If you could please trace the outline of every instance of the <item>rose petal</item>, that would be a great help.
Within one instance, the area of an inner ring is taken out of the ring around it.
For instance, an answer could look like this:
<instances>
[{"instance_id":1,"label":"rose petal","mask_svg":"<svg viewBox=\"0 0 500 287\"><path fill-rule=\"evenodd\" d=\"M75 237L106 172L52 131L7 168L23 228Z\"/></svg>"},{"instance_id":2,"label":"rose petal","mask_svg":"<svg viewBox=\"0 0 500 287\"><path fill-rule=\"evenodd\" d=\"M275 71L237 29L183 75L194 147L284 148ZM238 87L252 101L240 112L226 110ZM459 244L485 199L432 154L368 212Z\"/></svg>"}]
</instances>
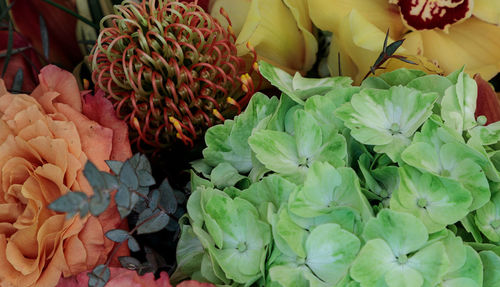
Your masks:
<instances>
[{"instance_id":1,"label":"rose petal","mask_svg":"<svg viewBox=\"0 0 500 287\"><path fill-rule=\"evenodd\" d=\"M78 112L82 112L82 103L78 86L76 80L72 74L53 65L48 65L41 70L39 75L40 85L33 91L32 96L36 99L40 101L46 111L54 112L54 108L51 106L55 103L63 103L68 105ZM56 95L46 93L51 91L59 93Z\"/></svg>"},{"instance_id":2,"label":"rose petal","mask_svg":"<svg viewBox=\"0 0 500 287\"><path fill-rule=\"evenodd\" d=\"M172 287L169 281L168 273L164 272L160 272L160 278L155 280L153 273L147 273L143 276L139 276L136 271L130 270L123 268L110 267L110 278L105 287L121 287L125 286L130 287ZM61 278L56 287L66 287L87 286L89 279L87 273L89 272L83 272L75 276L68 278ZM192 286L208 287L214 285L188 285L185 287Z\"/></svg>"},{"instance_id":3,"label":"rose petal","mask_svg":"<svg viewBox=\"0 0 500 287\"><path fill-rule=\"evenodd\" d=\"M98 90L94 96L88 94L83 96L83 113L90 119L100 123L103 126L113 130L112 149L110 157L111 160L115 160L124 161L132 156L131 146L128 142L128 125L123 121L118 119L114 110L112 103L104 97L104 93L102 90Z\"/></svg>"},{"instance_id":4,"label":"rose petal","mask_svg":"<svg viewBox=\"0 0 500 287\"><path fill-rule=\"evenodd\" d=\"M101 170L107 171L109 168L105 162L106 159L110 159L112 149L113 131L98 124L97 122L89 120L87 117L65 104L59 103L55 104L56 109L74 123L80 136L82 149L90 161L91 161Z\"/></svg>"}]
</instances>

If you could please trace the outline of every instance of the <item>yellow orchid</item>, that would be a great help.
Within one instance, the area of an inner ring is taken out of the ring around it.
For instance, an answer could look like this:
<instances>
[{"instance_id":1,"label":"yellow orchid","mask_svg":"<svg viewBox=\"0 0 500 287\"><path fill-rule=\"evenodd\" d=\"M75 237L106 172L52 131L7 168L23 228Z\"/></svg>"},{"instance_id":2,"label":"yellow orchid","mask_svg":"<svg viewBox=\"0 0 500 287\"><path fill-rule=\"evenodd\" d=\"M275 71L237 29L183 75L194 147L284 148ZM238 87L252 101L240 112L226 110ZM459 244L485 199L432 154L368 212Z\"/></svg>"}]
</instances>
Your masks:
<instances>
[{"instance_id":1,"label":"yellow orchid","mask_svg":"<svg viewBox=\"0 0 500 287\"><path fill-rule=\"evenodd\" d=\"M487 81L500 72L500 6L500 0L333 0L307 0L311 20L319 29L334 32L328 61L330 72L334 75L339 75L339 66L343 75L352 76L358 84L377 58L381 50L387 29L389 29L391 40L407 39L397 53L418 57L433 71L432 62L447 74L465 65L468 74L480 73Z\"/></svg>"},{"instance_id":2,"label":"yellow orchid","mask_svg":"<svg viewBox=\"0 0 500 287\"><path fill-rule=\"evenodd\" d=\"M313 66L318 48L317 41L313 33L313 25L309 17L307 0L215 0L210 2L210 14L219 20L223 25L228 23L220 11L222 6L231 20L231 27L236 36L236 44L238 51L238 56L243 56L250 53L247 43L251 45L257 53L258 58L266 61L291 73L298 71L304 74Z\"/></svg>"}]
</instances>

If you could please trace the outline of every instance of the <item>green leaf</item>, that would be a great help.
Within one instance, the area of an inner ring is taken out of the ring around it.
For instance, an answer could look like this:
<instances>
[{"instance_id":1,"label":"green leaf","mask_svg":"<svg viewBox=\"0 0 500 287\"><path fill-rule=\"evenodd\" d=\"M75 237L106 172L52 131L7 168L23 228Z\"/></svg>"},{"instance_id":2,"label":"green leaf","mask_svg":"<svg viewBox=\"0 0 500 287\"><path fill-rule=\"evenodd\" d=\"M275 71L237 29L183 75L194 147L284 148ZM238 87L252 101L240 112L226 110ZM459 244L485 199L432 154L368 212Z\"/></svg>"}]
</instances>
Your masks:
<instances>
[{"instance_id":1,"label":"green leaf","mask_svg":"<svg viewBox=\"0 0 500 287\"><path fill-rule=\"evenodd\" d=\"M119 174L121 169L123 165L123 162L119 161L111 160L107 160L105 161L108 166L114 174L118 175Z\"/></svg>"},{"instance_id":2,"label":"green leaf","mask_svg":"<svg viewBox=\"0 0 500 287\"><path fill-rule=\"evenodd\" d=\"M22 68L19 68L16 73L12 84L12 90L15 91L21 91L23 83L23 72Z\"/></svg>"},{"instance_id":3,"label":"green leaf","mask_svg":"<svg viewBox=\"0 0 500 287\"><path fill-rule=\"evenodd\" d=\"M156 183L155 180L151 174L151 173L145 170L138 170L137 173L138 182L140 186L147 187L154 185Z\"/></svg>"},{"instance_id":4,"label":"green leaf","mask_svg":"<svg viewBox=\"0 0 500 287\"><path fill-rule=\"evenodd\" d=\"M108 188L108 186L106 183L105 179L102 174L103 172L99 171L95 165L90 161L88 160L85 164L85 166L83 172L85 176L89 182L92 187L94 191L99 193ZM114 186L110 187L113 188Z\"/></svg>"},{"instance_id":5,"label":"green leaf","mask_svg":"<svg viewBox=\"0 0 500 287\"><path fill-rule=\"evenodd\" d=\"M90 199L88 205L89 205L89 209L91 213L93 216L97 216L104 212L108 207L110 203L110 195L109 193L101 194L97 193L90 197Z\"/></svg>"},{"instance_id":6,"label":"green leaf","mask_svg":"<svg viewBox=\"0 0 500 287\"><path fill-rule=\"evenodd\" d=\"M462 69L458 75L456 84L446 89L442 102L441 116L443 119L446 125L454 129L459 132L470 129L476 125L474 114L476 109L477 91L477 83L467 75Z\"/></svg>"},{"instance_id":7,"label":"green leaf","mask_svg":"<svg viewBox=\"0 0 500 287\"><path fill-rule=\"evenodd\" d=\"M123 165L120 171L119 176L120 182L121 182L126 185L129 189L136 190L138 189L139 185L139 181L136 173L130 162L131 161L126 161Z\"/></svg>"},{"instance_id":8,"label":"green leaf","mask_svg":"<svg viewBox=\"0 0 500 287\"><path fill-rule=\"evenodd\" d=\"M130 236L129 238L128 236L128 240L127 244L131 252L136 252L140 251L140 247L139 244L136 239Z\"/></svg>"},{"instance_id":9,"label":"green leaf","mask_svg":"<svg viewBox=\"0 0 500 287\"><path fill-rule=\"evenodd\" d=\"M115 242L122 242L128 239L130 236L128 232L124 230L120 229L112 229L105 233L105 236L109 239Z\"/></svg>"},{"instance_id":10,"label":"green leaf","mask_svg":"<svg viewBox=\"0 0 500 287\"><path fill-rule=\"evenodd\" d=\"M12 2L7 5L6 0L0 0L0 7L2 12L0 14L0 20L3 20L5 17L9 15L8 13L15 3L15 1ZM7 20L10 20L8 17Z\"/></svg>"},{"instance_id":11,"label":"green leaf","mask_svg":"<svg viewBox=\"0 0 500 287\"><path fill-rule=\"evenodd\" d=\"M121 185L118 189L116 193L114 198L117 205L117 208L119 212L122 219L126 217L131 211L137 200L137 195L133 194L131 194L127 188L125 186ZM135 198L135 200L131 200L131 197Z\"/></svg>"},{"instance_id":12,"label":"green leaf","mask_svg":"<svg viewBox=\"0 0 500 287\"><path fill-rule=\"evenodd\" d=\"M69 14L81 21L97 30L99 30L99 25L94 24L92 21L84 17L83 17L74 11L71 10L67 8L62 5L55 2L51 0L41 0L43 1L55 7L56 7Z\"/></svg>"},{"instance_id":13,"label":"green leaf","mask_svg":"<svg viewBox=\"0 0 500 287\"><path fill-rule=\"evenodd\" d=\"M177 210L178 204L173 189L170 185L168 180L164 178L164 180L158 189L160 193L159 204L167 213L172 214Z\"/></svg>"},{"instance_id":14,"label":"green leaf","mask_svg":"<svg viewBox=\"0 0 500 287\"><path fill-rule=\"evenodd\" d=\"M45 59L49 59L49 37L45 21L42 15L39 15L40 31L40 35L42 44L43 54L45 58Z\"/></svg>"},{"instance_id":15,"label":"green leaf","mask_svg":"<svg viewBox=\"0 0 500 287\"><path fill-rule=\"evenodd\" d=\"M159 231L165 227L168 223L170 219L168 215L162 212L157 209L155 210L147 209L140 213L137 224L141 226L137 230L137 234L153 233Z\"/></svg>"},{"instance_id":16,"label":"green leaf","mask_svg":"<svg viewBox=\"0 0 500 287\"><path fill-rule=\"evenodd\" d=\"M137 259L133 257L127 256L119 256L118 259L122 267L123 267L130 270L137 270L141 266L141 262Z\"/></svg>"},{"instance_id":17,"label":"green leaf","mask_svg":"<svg viewBox=\"0 0 500 287\"><path fill-rule=\"evenodd\" d=\"M107 282L109 281L110 277L110 270L108 266L104 265L98 265L93 269L91 273L88 273L89 280L88 285L90 287L104 287Z\"/></svg>"},{"instance_id":18,"label":"green leaf","mask_svg":"<svg viewBox=\"0 0 500 287\"><path fill-rule=\"evenodd\" d=\"M48 205L48 208L58 212L64 212L68 213L66 217L69 218L74 216L78 212L80 212L80 216L83 217L87 214L89 209L88 204L88 199L86 194L82 192L78 191L73 191L65 194L54 201Z\"/></svg>"},{"instance_id":19,"label":"green leaf","mask_svg":"<svg viewBox=\"0 0 500 287\"><path fill-rule=\"evenodd\" d=\"M9 63L13 48L13 33L14 33L12 21L9 21L8 24L8 32L7 47L7 51L4 62L1 75L0 79L1 78L3 78L7 69Z\"/></svg>"}]
</instances>

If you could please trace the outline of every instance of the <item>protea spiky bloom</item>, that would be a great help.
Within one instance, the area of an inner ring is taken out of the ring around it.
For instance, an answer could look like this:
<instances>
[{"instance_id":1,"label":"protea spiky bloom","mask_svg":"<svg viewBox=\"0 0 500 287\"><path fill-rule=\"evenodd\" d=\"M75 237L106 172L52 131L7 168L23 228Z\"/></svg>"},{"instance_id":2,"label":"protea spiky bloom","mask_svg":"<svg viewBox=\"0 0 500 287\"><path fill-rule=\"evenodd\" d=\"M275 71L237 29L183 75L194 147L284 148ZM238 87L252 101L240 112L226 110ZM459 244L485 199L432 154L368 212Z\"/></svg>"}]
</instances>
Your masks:
<instances>
[{"instance_id":1,"label":"protea spiky bloom","mask_svg":"<svg viewBox=\"0 0 500 287\"><path fill-rule=\"evenodd\" d=\"M111 23L109 27L102 27L96 44L90 56L93 72L92 76L94 83L107 92L117 111L118 116L126 120L130 125L131 139L140 151L155 150L171 146L179 139L185 144L192 146L194 142L201 137L207 128L239 113L255 90L250 75L256 69L254 53L253 65L249 65L241 58L237 56L231 25L226 29L217 21L196 4L169 0L144 0L139 3L129 0L124 0L121 5L115 6L115 14L105 17L101 23Z\"/></svg>"}]
</instances>

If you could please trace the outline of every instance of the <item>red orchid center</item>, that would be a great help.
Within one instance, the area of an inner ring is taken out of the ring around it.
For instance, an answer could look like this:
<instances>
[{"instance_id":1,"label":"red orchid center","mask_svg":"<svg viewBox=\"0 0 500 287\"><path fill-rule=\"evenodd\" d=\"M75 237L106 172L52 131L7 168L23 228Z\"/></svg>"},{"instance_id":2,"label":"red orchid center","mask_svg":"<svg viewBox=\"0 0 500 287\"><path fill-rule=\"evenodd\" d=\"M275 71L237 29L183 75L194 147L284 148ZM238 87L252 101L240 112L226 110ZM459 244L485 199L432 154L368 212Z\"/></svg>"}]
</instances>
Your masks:
<instances>
[{"instance_id":1,"label":"red orchid center","mask_svg":"<svg viewBox=\"0 0 500 287\"><path fill-rule=\"evenodd\" d=\"M473 0L390 0L389 2L398 5L403 20L408 27L413 30L436 29L434 28L445 29L450 25L465 20L471 16L472 12Z\"/></svg>"}]
</instances>

